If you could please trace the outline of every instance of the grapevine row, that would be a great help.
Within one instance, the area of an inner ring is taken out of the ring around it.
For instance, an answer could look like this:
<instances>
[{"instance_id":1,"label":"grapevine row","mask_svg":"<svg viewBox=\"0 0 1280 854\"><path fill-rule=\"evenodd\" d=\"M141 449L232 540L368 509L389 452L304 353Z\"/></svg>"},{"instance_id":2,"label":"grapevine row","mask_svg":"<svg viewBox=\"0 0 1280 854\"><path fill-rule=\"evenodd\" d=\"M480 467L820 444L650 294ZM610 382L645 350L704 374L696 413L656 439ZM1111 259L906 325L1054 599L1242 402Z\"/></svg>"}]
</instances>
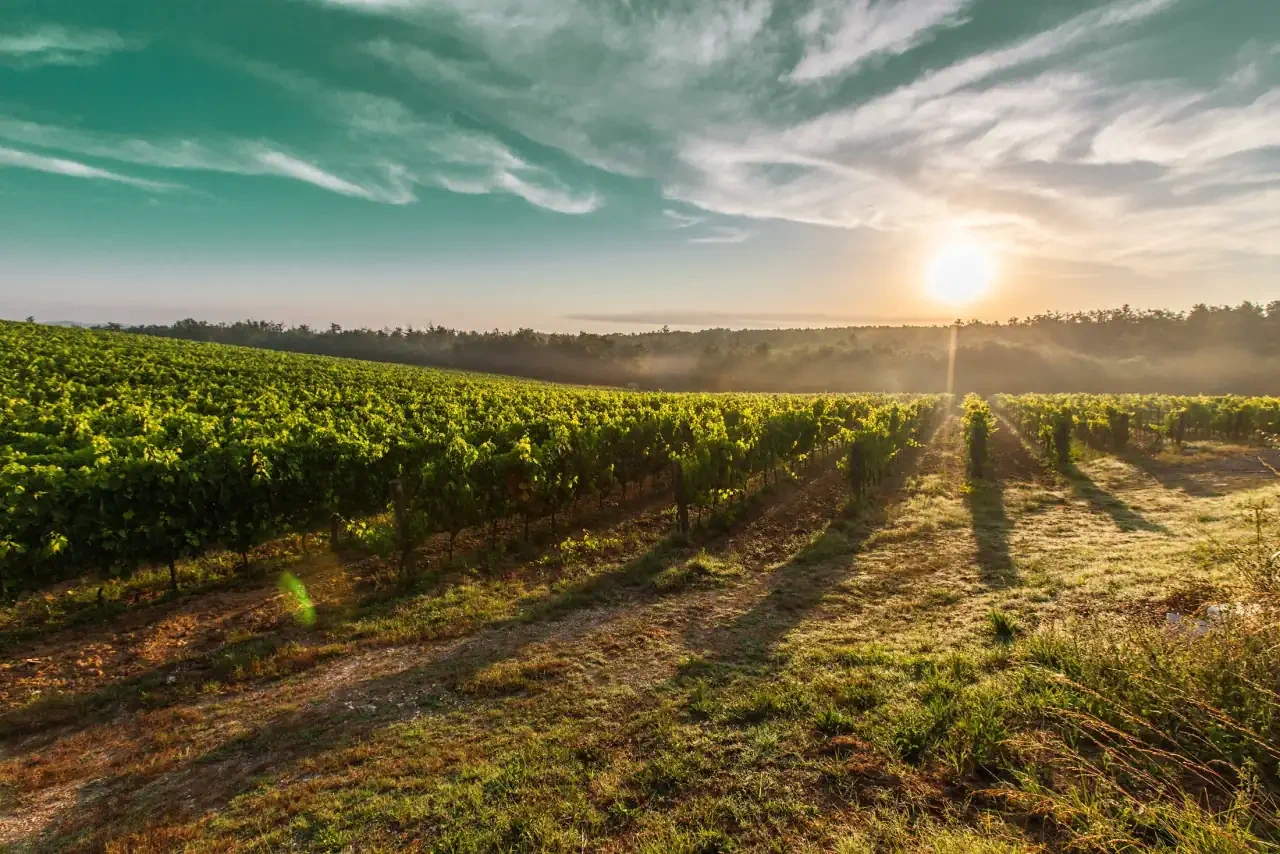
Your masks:
<instances>
[{"instance_id":1,"label":"grapevine row","mask_svg":"<svg viewBox=\"0 0 1280 854\"><path fill-rule=\"evenodd\" d=\"M975 394L969 394L964 398L963 405L962 425L970 472L974 476L980 478L989 476L990 444L991 436L997 428L995 417L988 402Z\"/></svg>"},{"instance_id":2,"label":"grapevine row","mask_svg":"<svg viewBox=\"0 0 1280 854\"><path fill-rule=\"evenodd\" d=\"M1072 439L1107 452L1122 453L1136 437L1149 447L1159 447L1167 440L1179 445L1194 438L1274 444L1280 436L1280 397L1138 395L1134 394L1099 395L1083 394L995 395L996 406L1023 434L1039 441L1047 455L1062 468L1069 463Z\"/></svg>"}]
</instances>

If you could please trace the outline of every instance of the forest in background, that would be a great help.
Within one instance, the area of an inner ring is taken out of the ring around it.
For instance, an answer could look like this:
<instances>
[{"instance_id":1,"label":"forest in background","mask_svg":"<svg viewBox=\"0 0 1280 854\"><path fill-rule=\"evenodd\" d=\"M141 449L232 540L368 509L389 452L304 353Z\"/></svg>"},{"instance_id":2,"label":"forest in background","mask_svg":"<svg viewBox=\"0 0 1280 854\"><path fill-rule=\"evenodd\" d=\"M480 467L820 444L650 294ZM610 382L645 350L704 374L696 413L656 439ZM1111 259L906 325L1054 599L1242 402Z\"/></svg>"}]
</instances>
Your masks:
<instances>
[{"instance_id":1,"label":"forest in background","mask_svg":"<svg viewBox=\"0 0 1280 854\"><path fill-rule=\"evenodd\" d=\"M256 320L220 324L186 318L172 325L108 326L133 333L305 353L506 374L553 381L670 390L836 392L875 391L937 392L945 390L952 326L860 326L802 329L717 329L616 334L555 334L532 330L469 332L440 326L346 329L335 323L323 328ZM1274 394L1280 374L1280 299L1264 305L1246 302L1234 307L1198 305L1188 312L1123 308L1076 313L1046 313L1005 322L958 322L955 390L963 392L1129 392Z\"/></svg>"}]
</instances>

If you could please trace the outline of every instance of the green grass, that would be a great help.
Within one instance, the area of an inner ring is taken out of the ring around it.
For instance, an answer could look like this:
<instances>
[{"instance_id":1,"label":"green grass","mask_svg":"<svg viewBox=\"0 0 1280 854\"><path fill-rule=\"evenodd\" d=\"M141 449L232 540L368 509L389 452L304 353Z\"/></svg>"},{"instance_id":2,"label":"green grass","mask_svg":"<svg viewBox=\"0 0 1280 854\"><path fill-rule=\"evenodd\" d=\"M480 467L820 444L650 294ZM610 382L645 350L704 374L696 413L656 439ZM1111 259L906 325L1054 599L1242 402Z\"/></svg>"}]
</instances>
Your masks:
<instances>
[{"instance_id":1,"label":"green grass","mask_svg":"<svg viewBox=\"0 0 1280 854\"><path fill-rule=\"evenodd\" d=\"M991 632L995 639L1002 643L1011 643L1021 629L1016 618L1004 611L992 609L987 615L987 621Z\"/></svg>"},{"instance_id":2,"label":"green grass","mask_svg":"<svg viewBox=\"0 0 1280 854\"><path fill-rule=\"evenodd\" d=\"M670 566L654 576L652 583L653 589L661 593L674 593L691 587L704 586L719 586L742 573L741 567L729 560L713 556L703 550L688 559Z\"/></svg>"}]
</instances>

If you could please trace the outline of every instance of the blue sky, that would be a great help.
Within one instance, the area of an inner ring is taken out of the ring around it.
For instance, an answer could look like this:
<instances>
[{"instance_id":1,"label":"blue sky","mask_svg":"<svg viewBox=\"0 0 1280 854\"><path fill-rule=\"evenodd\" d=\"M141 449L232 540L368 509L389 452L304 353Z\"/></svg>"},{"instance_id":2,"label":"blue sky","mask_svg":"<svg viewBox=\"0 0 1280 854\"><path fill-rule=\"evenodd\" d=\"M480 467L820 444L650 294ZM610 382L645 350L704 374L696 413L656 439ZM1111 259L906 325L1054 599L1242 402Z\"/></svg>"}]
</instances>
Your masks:
<instances>
[{"instance_id":1,"label":"blue sky","mask_svg":"<svg viewBox=\"0 0 1280 854\"><path fill-rule=\"evenodd\" d=\"M0 316L133 321L266 317L293 322L393 325L431 322L477 328L627 329L664 319L696 325L819 325L857 319L943 319L958 312L925 294L924 271L940 245L962 233L992 254L999 273L988 295L958 313L985 317L1130 304L1152 308L1280 298L1280 3L1272 0L1045 0L221 0L217 3L10 1L0 13Z\"/></svg>"}]
</instances>

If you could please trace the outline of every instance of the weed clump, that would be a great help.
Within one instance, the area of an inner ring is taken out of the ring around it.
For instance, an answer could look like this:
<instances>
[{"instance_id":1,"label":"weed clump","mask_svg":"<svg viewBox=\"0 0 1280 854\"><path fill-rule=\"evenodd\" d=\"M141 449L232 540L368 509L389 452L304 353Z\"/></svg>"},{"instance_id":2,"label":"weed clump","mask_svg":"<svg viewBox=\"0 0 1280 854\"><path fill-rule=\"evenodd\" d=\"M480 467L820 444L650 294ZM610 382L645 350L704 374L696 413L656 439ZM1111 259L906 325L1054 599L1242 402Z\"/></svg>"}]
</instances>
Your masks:
<instances>
[{"instance_id":1,"label":"weed clump","mask_svg":"<svg viewBox=\"0 0 1280 854\"><path fill-rule=\"evenodd\" d=\"M686 588L698 586L716 586L724 584L729 579L741 573L741 569L734 563L715 557L703 550L686 561L669 566L653 578L652 587L659 593L672 593Z\"/></svg>"},{"instance_id":2,"label":"weed clump","mask_svg":"<svg viewBox=\"0 0 1280 854\"><path fill-rule=\"evenodd\" d=\"M835 707L826 707L817 714L815 721L815 726L818 731L827 735L835 735L854 732L856 721L849 713Z\"/></svg>"},{"instance_id":3,"label":"weed clump","mask_svg":"<svg viewBox=\"0 0 1280 854\"><path fill-rule=\"evenodd\" d=\"M987 624L994 638L1001 643L1012 643L1019 631L1019 625L1015 617L1005 611L994 609L987 613Z\"/></svg>"}]
</instances>

